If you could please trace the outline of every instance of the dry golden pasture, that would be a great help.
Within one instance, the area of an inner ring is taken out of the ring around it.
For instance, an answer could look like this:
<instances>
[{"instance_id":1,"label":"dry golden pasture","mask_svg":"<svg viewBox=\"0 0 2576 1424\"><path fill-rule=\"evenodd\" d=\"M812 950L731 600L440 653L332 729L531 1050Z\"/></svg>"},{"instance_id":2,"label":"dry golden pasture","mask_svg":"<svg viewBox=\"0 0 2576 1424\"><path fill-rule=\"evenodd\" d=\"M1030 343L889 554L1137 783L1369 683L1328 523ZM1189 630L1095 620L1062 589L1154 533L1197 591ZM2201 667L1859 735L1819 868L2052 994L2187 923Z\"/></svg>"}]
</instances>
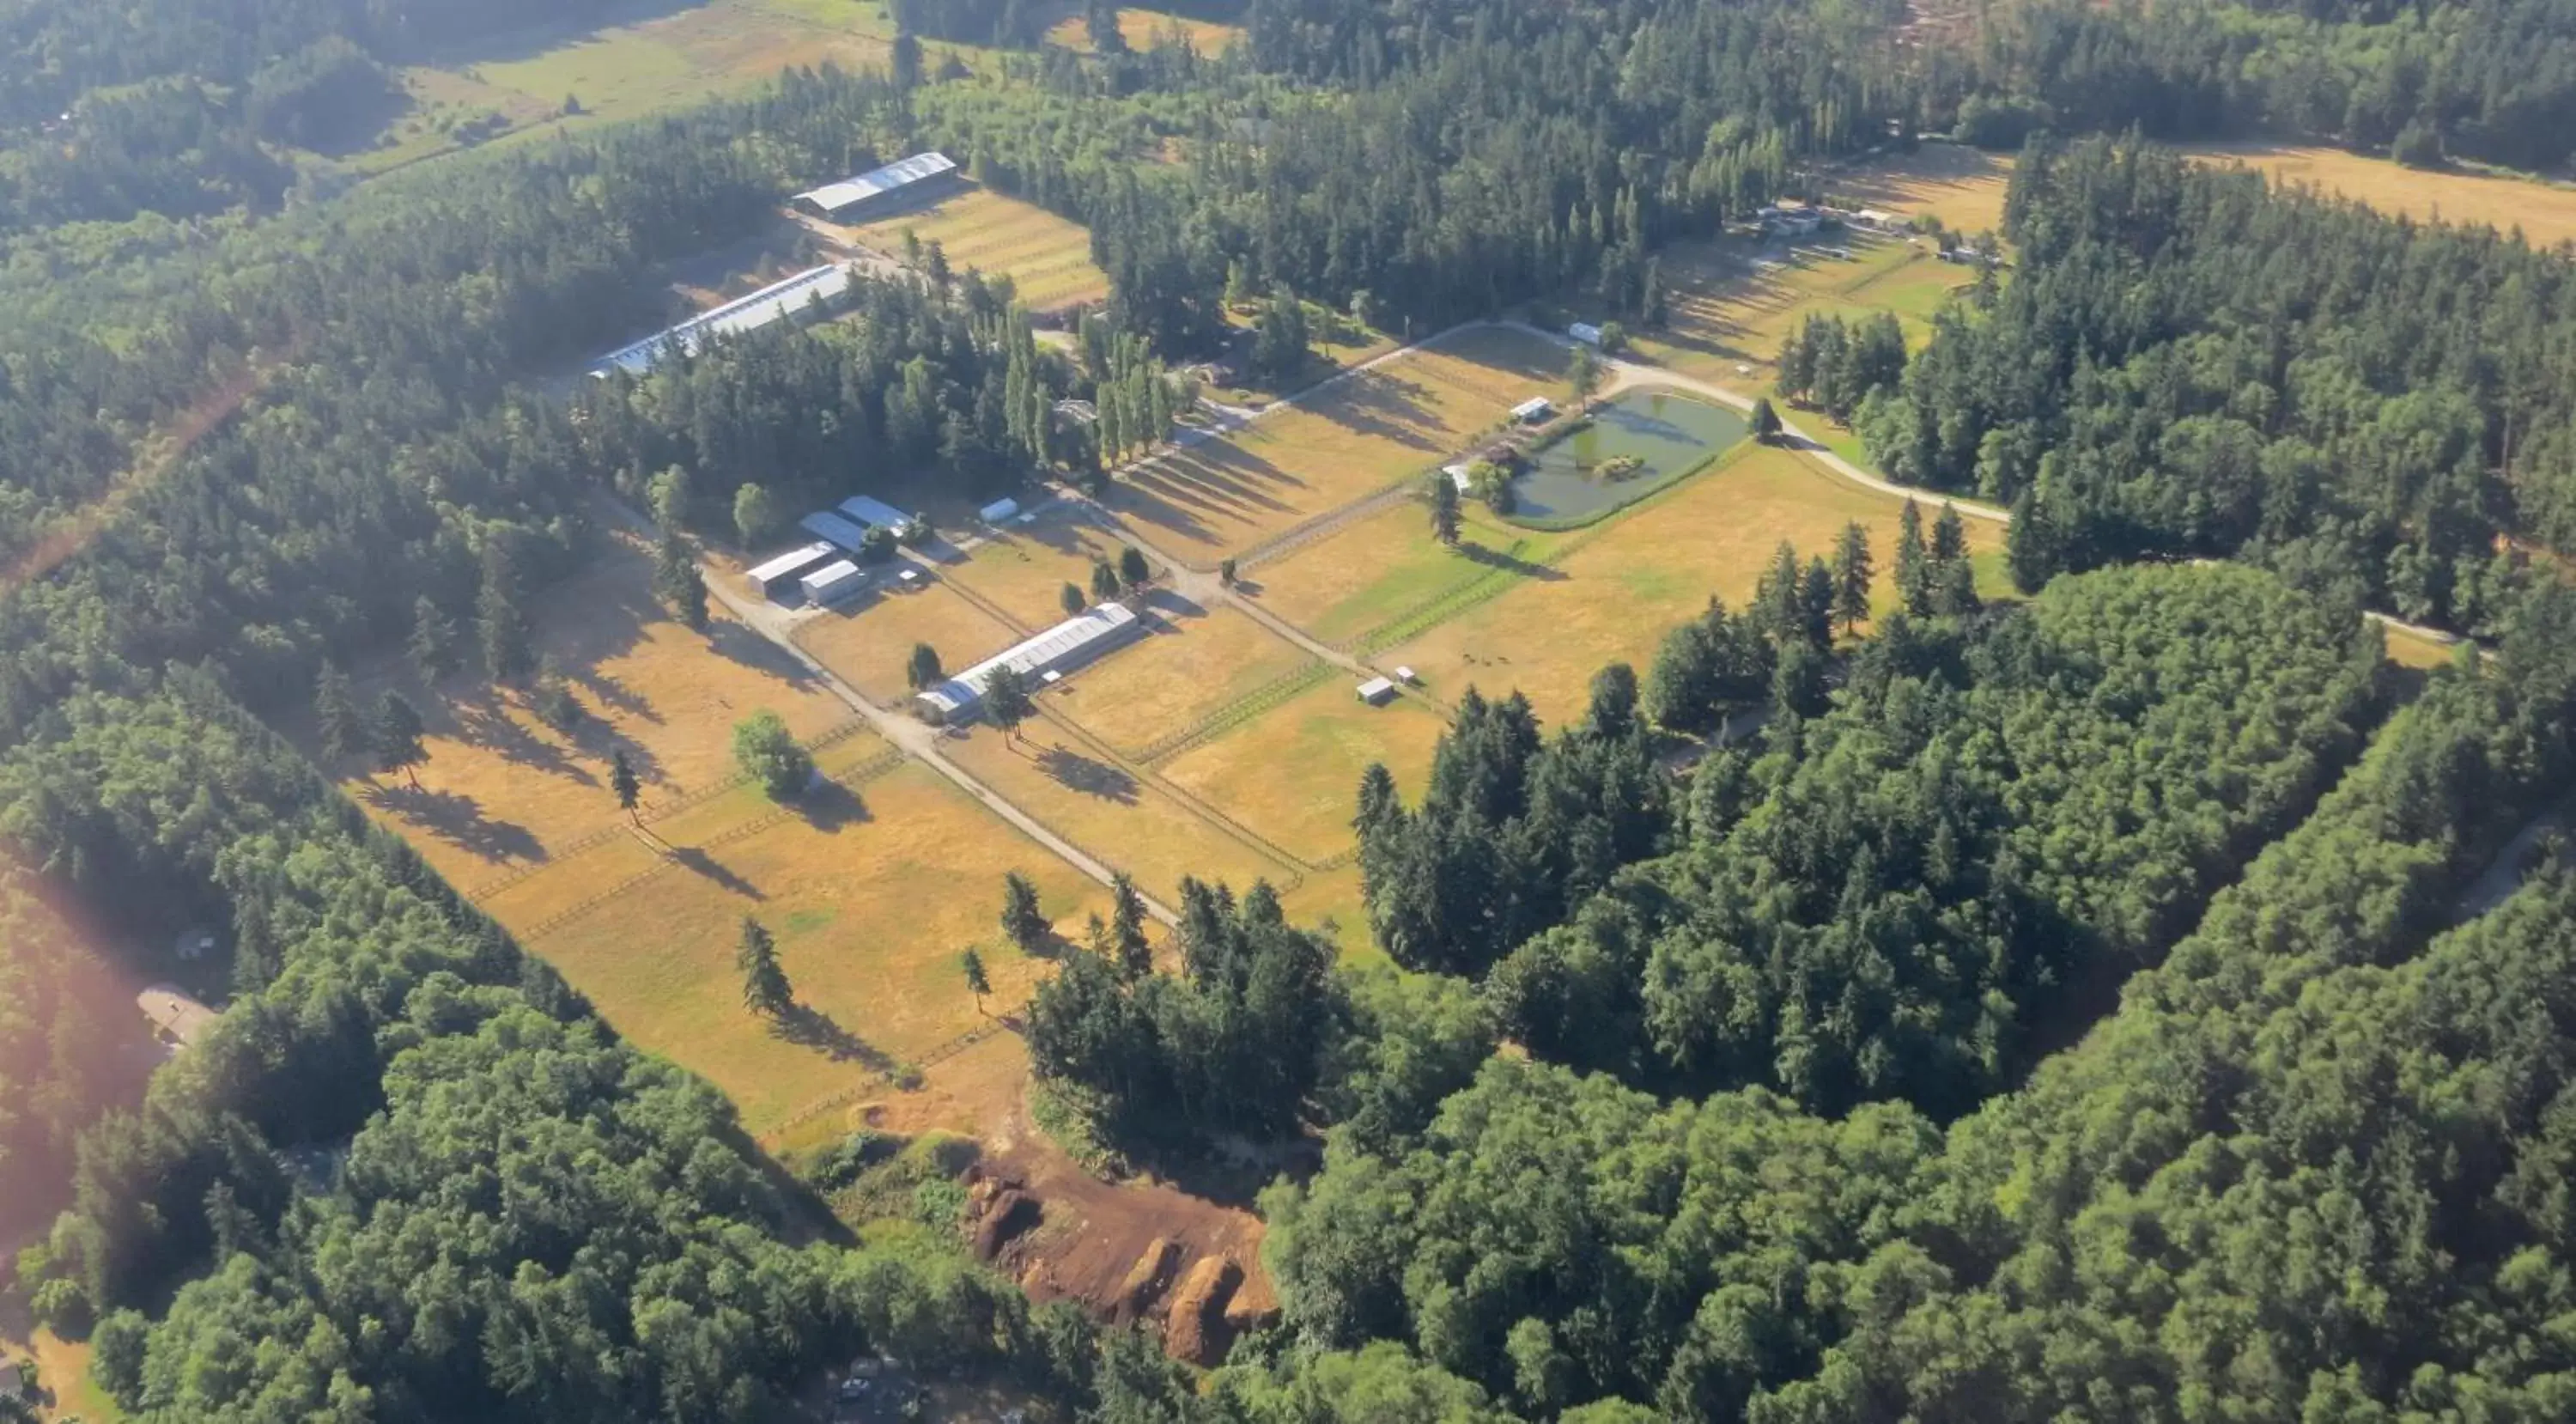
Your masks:
<instances>
[{"instance_id":1,"label":"dry golden pasture","mask_svg":"<svg viewBox=\"0 0 2576 1424\"><path fill-rule=\"evenodd\" d=\"M1049 714L1025 723L1015 744L1007 742L996 729L979 724L944 742L945 753L979 779L1056 833L1110 865L1133 876L1143 890L1169 905L1177 903L1179 882L1185 877L1227 882L1240 889L1263 877L1284 884L1298 869L1220 825L1137 767L1055 719L1056 694L1041 699Z\"/></svg>"},{"instance_id":2,"label":"dry golden pasture","mask_svg":"<svg viewBox=\"0 0 2576 1424\"><path fill-rule=\"evenodd\" d=\"M2466 170L2430 171L2409 168L2389 160L2332 148L2267 144L2212 145L2191 150L2197 157L2213 163L2241 163L2261 171L2276 184L2308 186L2361 202L2386 213L2459 224L2484 224L2509 232L2518 227L2533 244L2547 246L2576 239L2576 186Z\"/></svg>"},{"instance_id":3,"label":"dry golden pasture","mask_svg":"<svg viewBox=\"0 0 2576 1424\"><path fill-rule=\"evenodd\" d=\"M1037 206L989 189L972 185L933 204L852 228L858 240L887 254L902 255L908 230L924 244L939 243L951 267L1011 276L1021 300L1035 311L1103 299L1108 293L1108 278L1091 262L1088 230Z\"/></svg>"},{"instance_id":4,"label":"dry golden pasture","mask_svg":"<svg viewBox=\"0 0 2576 1424\"><path fill-rule=\"evenodd\" d=\"M943 670L953 674L1016 643L1024 634L982 608L941 577L925 577L922 586L905 591L872 592L798 623L793 636L799 646L874 703L891 706L908 696L907 668L914 645L926 642L940 654Z\"/></svg>"},{"instance_id":5,"label":"dry golden pasture","mask_svg":"<svg viewBox=\"0 0 2576 1424\"><path fill-rule=\"evenodd\" d=\"M744 786L652 826L652 840L624 835L486 898L483 905L568 978L622 1034L714 1082L736 1102L749 1129L761 1133L841 1097L886 1094L885 1071L945 1052L987 1024L962 982L959 951L979 945L995 986L987 1007L996 1014L1020 1003L1044 968L1001 943L995 920L1003 874L1016 869L1036 880L1046 909L1066 931L1106 904L1097 887L922 766L856 750L822 758L823 769L850 777L790 808L773 807L756 787ZM744 1009L735 957L744 916L757 917L774 935L802 1012L778 1026Z\"/></svg>"},{"instance_id":6,"label":"dry golden pasture","mask_svg":"<svg viewBox=\"0 0 2576 1424\"><path fill-rule=\"evenodd\" d=\"M1063 619L1061 588L1070 582L1088 597L1093 563L1104 558L1114 563L1123 547L1113 532L1070 518L1059 508L1029 525L1008 524L998 535L985 539L959 560L938 566L944 577L984 597L1017 622L1031 629L1046 628Z\"/></svg>"},{"instance_id":7,"label":"dry golden pasture","mask_svg":"<svg viewBox=\"0 0 2576 1424\"><path fill-rule=\"evenodd\" d=\"M2013 159L1963 145L1925 143L1909 154L1891 154L1824 174L1826 191L1836 205L1878 209L1909 217L1927 213L1952 230L1971 234L1999 230Z\"/></svg>"},{"instance_id":8,"label":"dry golden pasture","mask_svg":"<svg viewBox=\"0 0 2576 1424\"><path fill-rule=\"evenodd\" d=\"M1570 540L1548 570L1375 658L1381 666L1410 665L1434 694L1452 701L1471 684L1494 696L1520 689L1551 726L1580 715L1592 675L1607 662L1625 660L1644 674L1667 630L1702 611L1712 593L1741 607L1784 539L1796 547L1800 560L1828 554L1845 523L1856 520L1867 526L1884 596L1901 500L1858 486L1785 449L1754 447ZM2001 547L2001 529L1991 523L1967 521L1971 551L1987 556Z\"/></svg>"},{"instance_id":9,"label":"dry golden pasture","mask_svg":"<svg viewBox=\"0 0 2576 1424\"><path fill-rule=\"evenodd\" d=\"M1668 322L1662 329L1631 333L1638 355L1674 370L1749 391L1768 386L1782 341L1811 315L1834 315L1853 321L1880 311L1894 312L1917 340L1950 294L1973 283L1972 272L1904 239L1850 234L1846 241L1854 256L1850 261L1828 255L1823 247L1805 249L1772 269L1756 267L1753 247L1739 239L1677 245L1666 253L1663 270L1670 285Z\"/></svg>"},{"instance_id":10,"label":"dry golden pasture","mask_svg":"<svg viewBox=\"0 0 2576 1424\"><path fill-rule=\"evenodd\" d=\"M1407 696L1375 708L1356 698L1354 677L1338 675L1212 740L1179 755L1162 768L1165 775L1310 863L1334 861L1356 847L1351 823L1360 776L1371 762L1385 762L1408 798L1418 796L1427 778L1433 748L1446 724L1441 714L1426 702Z\"/></svg>"},{"instance_id":11,"label":"dry golden pasture","mask_svg":"<svg viewBox=\"0 0 2576 1424\"><path fill-rule=\"evenodd\" d=\"M1564 357L1552 344L1511 328L1479 327L1399 356L1369 369L1338 378L1290 408L1269 413L1224 437L1161 457L1125 475L1112 492L1109 506L1158 545L1202 569L1447 461L1478 434L1496 427L1510 406L1532 395L1563 396Z\"/></svg>"},{"instance_id":12,"label":"dry golden pasture","mask_svg":"<svg viewBox=\"0 0 2576 1424\"><path fill-rule=\"evenodd\" d=\"M628 535L608 533L587 571L530 599L535 648L556 660L585 711L585 722L569 737L542 723L519 690L495 690L472 668L434 689L425 689L400 657L382 657L355 676L358 698L369 707L390 687L423 713L429 759L417 769L418 788L402 775L374 773L360 756L328 768L371 814L411 840L442 875L466 890L549 857L624 820L608 784L611 753L622 748L644 781L644 814L703 793L734 775L729 736L735 723L763 708L778 711L799 739L812 739L852 719L847 708L780 650L715 606L710 631L700 634L667 617L650 596L650 554ZM309 725L288 729L308 750L314 746ZM460 636L470 645L471 622L459 619Z\"/></svg>"},{"instance_id":13,"label":"dry golden pasture","mask_svg":"<svg viewBox=\"0 0 2576 1424\"><path fill-rule=\"evenodd\" d=\"M1156 632L1065 681L1050 705L1128 757L1152 756L1157 747L1250 696L1298 673L1315 661L1304 650L1261 627L1245 614L1230 608L1203 609L1173 595L1161 594L1148 605Z\"/></svg>"}]
</instances>

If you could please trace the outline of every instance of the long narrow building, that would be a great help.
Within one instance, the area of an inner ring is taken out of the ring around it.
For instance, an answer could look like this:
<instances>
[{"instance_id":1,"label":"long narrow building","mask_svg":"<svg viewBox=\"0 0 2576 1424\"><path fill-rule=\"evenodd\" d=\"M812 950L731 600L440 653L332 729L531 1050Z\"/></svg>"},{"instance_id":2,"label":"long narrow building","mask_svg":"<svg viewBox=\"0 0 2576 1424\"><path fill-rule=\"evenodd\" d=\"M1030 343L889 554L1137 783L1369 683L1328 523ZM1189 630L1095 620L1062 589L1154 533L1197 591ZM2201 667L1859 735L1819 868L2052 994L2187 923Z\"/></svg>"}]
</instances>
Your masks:
<instances>
[{"instance_id":1,"label":"long narrow building","mask_svg":"<svg viewBox=\"0 0 2576 1424\"><path fill-rule=\"evenodd\" d=\"M1134 611L1119 603L1103 603L1062 622L920 693L915 702L925 720L944 725L970 721L976 716L995 670L1008 665L1032 683L1042 684L1070 672L1135 639L1144 630Z\"/></svg>"},{"instance_id":2,"label":"long narrow building","mask_svg":"<svg viewBox=\"0 0 2576 1424\"><path fill-rule=\"evenodd\" d=\"M852 285L849 270L836 264L813 268L712 309L609 354L590 373L605 379L613 370L641 376L666 357L695 355L711 337L740 335L785 319L802 319L819 301L827 312L839 304Z\"/></svg>"}]
</instances>

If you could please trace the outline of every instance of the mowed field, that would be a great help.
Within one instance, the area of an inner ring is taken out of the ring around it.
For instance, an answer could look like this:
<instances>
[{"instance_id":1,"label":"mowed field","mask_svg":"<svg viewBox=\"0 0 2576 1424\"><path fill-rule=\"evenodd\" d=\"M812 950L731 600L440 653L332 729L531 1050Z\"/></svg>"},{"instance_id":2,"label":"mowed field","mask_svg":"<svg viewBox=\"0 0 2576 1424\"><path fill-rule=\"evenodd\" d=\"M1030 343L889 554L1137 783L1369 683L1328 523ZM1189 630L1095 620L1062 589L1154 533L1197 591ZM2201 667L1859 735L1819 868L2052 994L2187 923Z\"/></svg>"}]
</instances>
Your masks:
<instances>
[{"instance_id":1,"label":"mowed field","mask_svg":"<svg viewBox=\"0 0 2576 1424\"><path fill-rule=\"evenodd\" d=\"M587 29L564 25L538 27L483 44L478 51L404 69L400 75L411 106L348 161L361 171L379 171L463 146L457 128L482 120L511 134L629 119L719 96L748 92L793 67L834 63L845 69L884 65L894 31L877 6L842 0L708 0L706 4L638 7L625 22ZM567 100L578 100L579 113L568 113ZM931 45L932 64L946 47Z\"/></svg>"},{"instance_id":2,"label":"mowed field","mask_svg":"<svg viewBox=\"0 0 2576 1424\"><path fill-rule=\"evenodd\" d=\"M2485 224L2509 232L2518 227L2534 245L2545 246L2576 240L2576 186L2462 170L2430 171L2409 168L2391 161L2332 148L2258 144L2200 146L2190 152L2212 163L2241 163L2265 173L2274 183L2304 185L2367 204L2386 213L2465 224Z\"/></svg>"},{"instance_id":3,"label":"mowed field","mask_svg":"<svg viewBox=\"0 0 2576 1424\"><path fill-rule=\"evenodd\" d=\"M1571 536L1517 527L1492 515L1480 501L1463 501L1461 545L1451 550L1431 537L1427 502L1409 498L1290 552L1279 560L1258 565L1246 580L1265 608L1328 644L1341 649L1365 649L1387 629L1409 620L1436 616L1445 604L1495 581L1537 575L1545 556Z\"/></svg>"},{"instance_id":4,"label":"mowed field","mask_svg":"<svg viewBox=\"0 0 2576 1424\"><path fill-rule=\"evenodd\" d=\"M995 987L988 1006L998 1013L1022 1001L1043 968L1001 942L994 921L1003 875L1017 869L1037 882L1045 908L1066 931L1107 906L1096 886L972 802L930 769L861 744L832 748L819 761L841 780L792 808L774 807L756 787L743 787L654 825L655 844L626 835L488 897L482 905L566 976L624 1035L711 1080L734 1100L755 1134L832 1103L886 1092L885 1072L945 1055L990 1026L962 984L958 954L980 945ZM744 1010L735 958L743 916L756 916L775 936L801 1011L779 1026Z\"/></svg>"},{"instance_id":5,"label":"mowed field","mask_svg":"<svg viewBox=\"0 0 2576 1424\"><path fill-rule=\"evenodd\" d=\"M1564 357L1551 343L1510 328L1479 326L1330 383L1294 406L1264 416L1225 436L1161 457L1127 473L1113 490L1109 506L1160 546L1203 569L1444 462L1480 433L1495 429L1509 407L1534 394L1562 396Z\"/></svg>"},{"instance_id":6,"label":"mowed field","mask_svg":"<svg viewBox=\"0 0 2576 1424\"><path fill-rule=\"evenodd\" d=\"M890 255L901 255L907 230L925 244L938 242L953 269L971 268L1012 277L1020 299L1034 311L1103 300L1108 292L1108 277L1091 262L1088 229L1036 206L989 189L971 185L939 202L849 229L857 241Z\"/></svg>"},{"instance_id":7,"label":"mowed field","mask_svg":"<svg viewBox=\"0 0 2576 1424\"><path fill-rule=\"evenodd\" d=\"M1843 525L1856 519L1869 529L1884 604L1900 501L1831 474L1793 451L1741 446L1734 457L1562 545L1547 568L1375 658L1376 663L1414 667L1432 693L1451 701L1472 684L1492 696L1520 689L1551 726L1580 713L1594 672L1610 661L1626 660L1644 674L1667 630L1702 611L1712 594L1740 607L1749 597L1780 542L1789 541L1801 558L1828 554ZM2001 529L1972 519L1967 524L1971 550L1980 555L1980 586L1999 594Z\"/></svg>"},{"instance_id":8,"label":"mowed field","mask_svg":"<svg viewBox=\"0 0 2576 1424\"><path fill-rule=\"evenodd\" d=\"M360 703L371 708L386 689L397 690L423 713L428 754L415 788L406 777L373 772L358 756L332 769L370 814L408 838L449 881L465 891L551 859L625 821L608 786L611 757L622 749L645 782L642 811L649 817L718 788L735 775L729 739L734 723L763 708L777 711L799 739L811 740L851 720L849 710L777 648L715 606L710 630L702 635L667 617L650 596L650 553L628 536L612 533L581 576L544 590L531 604L536 650L556 660L586 715L569 737L540 721L521 690L495 689L470 670L431 690L400 659L386 658L355 677ZM315 743L307 726L288 729L309 750Z\"/></svg>"}]
</instances>

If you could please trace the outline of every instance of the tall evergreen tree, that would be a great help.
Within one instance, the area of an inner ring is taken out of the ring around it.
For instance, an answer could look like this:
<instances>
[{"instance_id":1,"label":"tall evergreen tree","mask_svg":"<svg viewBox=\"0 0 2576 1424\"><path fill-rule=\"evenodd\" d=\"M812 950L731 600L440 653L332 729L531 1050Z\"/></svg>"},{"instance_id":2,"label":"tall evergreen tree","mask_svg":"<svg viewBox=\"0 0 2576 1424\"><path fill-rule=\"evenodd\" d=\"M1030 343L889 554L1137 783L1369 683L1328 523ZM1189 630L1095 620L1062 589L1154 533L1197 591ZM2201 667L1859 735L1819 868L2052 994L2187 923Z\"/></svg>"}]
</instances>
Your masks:
<instances>
[{"instance_id":1,"label":"tall evergreen tree","mask_svg":"<svg viewBox=\"0 0 2576 1424\"><path fill-rule=\"evenodd\" d=\"M774 1020L784 1017L793 1006L793 989L778 957L773 935L757 919L747 915L742 920L735 966L743 979L744 1006L756 1013Z\"/></svg>"},{"instance_id":2,"label":"tall evergreen tree","mask_svg":"<svg viewBox=\"0 0 2576 1424\"><path fill-rule=\"evenodd\" d=\"M642 785L641 780L623 748L613 750L610 785L620 809L629 814L631 823L640 824L639 808Z\"/></svg>"},{"instance_id":3,"label":"tall evergreen tree","mask_svg":"<svg viewBox=\"0 0 2576 1424\"><path fill-rule=\"evenodd\" d=\"M404 772L414 787L418 786L416 766L427 759L422 718L416 708L398 693L388 689L382 696L375 711L370 732L372 747L382 770Z\"/></svg>"},{"instance_id":4,"label":"tall evergreen tree","mask_svg":"<svg viewBox=\"0 0 2576 1424\"><path fill-rule=\"evenodd\" d=\"M975 1001L976 1011L980 1017L984 1014L983 1000L992 990L986 967L978 950L970 946L961 953L960 966L964 981Z\"/></svg>"},{"instance_id":5,"label":"tall evergreen tree","mask_svg":"<svg viewBox=\"0 0 2576 1424\"><path fill-rule=\"evenodd\" d=\"M520 603L521 591L515 561L505 534L496 533L485 545L477 607L477 630L485 671L494 681L506 681L528 672L535 663L529 630Z\"/></svg>"},{"instance_id":6,"label":"tall evergreen tree","mask_svg":"<svg viewBox=\"0 0 2576 1424\"><path fill-rule=\"evenodd\" d=\"M333 662L325 660L317 677L313 704L321 749L325 758L335 762L369 746L365 719L356 702L350 679Z\"/></svg>"},{"instance_id":7,"label":"tall evergreen tree","mask_svg":"<svg viewBox=\"0 0 2576 1424\"><path fill-rule=\"evenodd\" d=\"M1007 743L1015 743L1021 726L1035 711L1034 699L1024 675L1015 667L1006 663L994 669L988 677L982 700L986 711L1003 732Z\"/></svg>"},{"instance_id":8,"label":"tall evergreen tree","mask_svg":"<svg viewBox=\"0 0 2576 1424\"><path fill-rule=\"evenodd\" d=\"M1461 532L1460 498L1455 482L1446 471L1436 471L1429 477L1428 492L1433 533L1440 543L1453 549L1460 542Z\"/></svg>"},{"instance_id":9,"label":"tall evergreen tree","mask_svg":"<svg viewBox=\"0 0 2576 1424\"><path fill-rule=\"evenodd\" d=\"M935 648L927 642L916 642L907 660L906 674L908 686L915 692L925 691L946 679L940 657Z\"/></svg>"},{"instance_id":10,"label":"tall evergreen tree","mask_svg":"<svg viewBox=\"0 0 2576 1424\"><path fill-rule=\"evenodd\" d=\"M1113 874L1113 912L1111 926L1112 947L1123 971L1131 977L1151 974L1153 966L1152 951L1146 928L1146 913L1142 897L1131 877L1122 870Z\"/></svg>"},{"instance_id":11,"label":"tall evergreen tree","mask_svg":"<svg viewBox=\"0 0 2576 1424\"><path fill-rule=\"evenodd\" d=\"M1901 508L1894 554L1893 579L1904 610L1915 618L1930 617L1933 612L1932 568L1925 542L1919 507L1910 497Z\"/></svg>"},{"instance_id":12,"label":"tall evergreen tree","mask_svg":"<svg viewBox=\"0 0 2576 1424\"><path fill-rule=\"evenodd\" d=\"M1043 955L1050 947L1052 928L1041 907L1039 893L1032 881L1020 871L1010 871L1004 877L1004 899L999 922L1006 938L1024 954L1033 957Z\"/></svg>"},{"instance_id":13,"label":"tall evergreen tree","mask_svg":"<svg viewBox=\"0 0 2576 1424\"><path fill-rule=\"evenodd\" d=\"M434 600L425 595L415 600L413 626L406 645L406 654L424 685L433 687L458 671L457 631L454 624Z\"/></svg>"},{"instance_id":14,"label":"tall evergreen tree","mask_svg":"<svg viewBox=\"0 0 2576 1424\"><path fill-rule=\"evenodd\" d=\"M1834 594L1833 613L1848 636L1869 613L1871 584L1874 573L1866 528L1857 521L1850 521L1844 528L1837 543L1832 568Z\"/></svg>"}]
</instances>

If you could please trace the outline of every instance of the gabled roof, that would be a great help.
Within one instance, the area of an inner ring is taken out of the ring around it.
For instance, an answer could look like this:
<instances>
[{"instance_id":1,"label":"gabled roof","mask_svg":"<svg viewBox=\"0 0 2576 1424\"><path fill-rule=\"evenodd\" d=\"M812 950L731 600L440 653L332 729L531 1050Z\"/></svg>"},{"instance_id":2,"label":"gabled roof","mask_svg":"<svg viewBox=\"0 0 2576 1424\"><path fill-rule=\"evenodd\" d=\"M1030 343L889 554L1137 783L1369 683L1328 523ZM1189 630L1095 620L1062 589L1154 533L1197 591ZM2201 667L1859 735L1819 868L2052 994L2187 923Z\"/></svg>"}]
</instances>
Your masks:
<instances>
[{"instance_id":1,"label":"gabled roof","mask_svg":"<svg viewBox=\"0 0 2576 1424\"><path fill-rule=\"evenodd\" d=\"M956 163L943 154L933 151L918 154L853 177L798 194L796 200L812 204L829 213L926 179L956 171Z\"/></svg>"}]
</instances>

